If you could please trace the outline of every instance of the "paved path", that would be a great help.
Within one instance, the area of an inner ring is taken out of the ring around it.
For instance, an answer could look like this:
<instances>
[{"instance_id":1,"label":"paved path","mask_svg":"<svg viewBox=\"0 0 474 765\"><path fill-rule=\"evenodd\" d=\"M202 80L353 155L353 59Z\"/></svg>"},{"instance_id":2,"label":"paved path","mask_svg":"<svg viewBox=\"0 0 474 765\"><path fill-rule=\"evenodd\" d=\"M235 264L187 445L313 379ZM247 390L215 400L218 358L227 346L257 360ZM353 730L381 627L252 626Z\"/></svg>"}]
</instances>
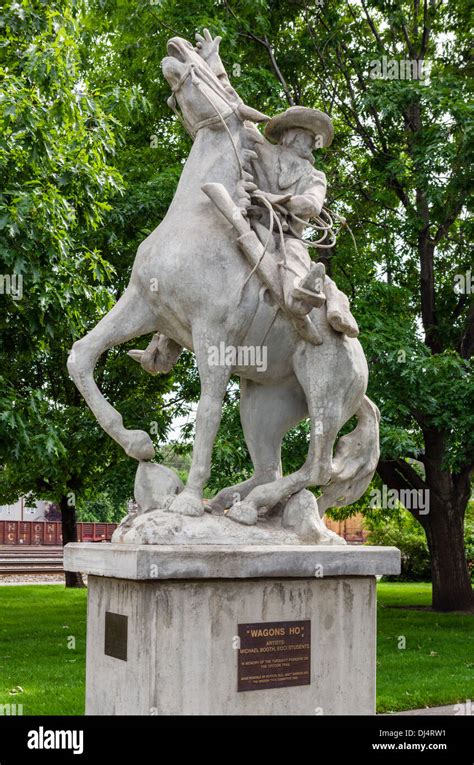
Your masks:
<instances>
[{"instance_id":1,"label":"paved path","mask_svg":"<svg viewBox=\"0 0 474 765\"><path fill-rule=\"evenodd\" d=\"M464 708L464 714L466 714L466 704L458 704L456 705L448 705L444 706L403 711L395 713L391 713L392 715L403 716L415 716L419 715L426 716L436 716L441 715L448 716L452 716L461 714L461 709ZM474 703L472 706L474 712Z\"/></svg>"}]
</instances>

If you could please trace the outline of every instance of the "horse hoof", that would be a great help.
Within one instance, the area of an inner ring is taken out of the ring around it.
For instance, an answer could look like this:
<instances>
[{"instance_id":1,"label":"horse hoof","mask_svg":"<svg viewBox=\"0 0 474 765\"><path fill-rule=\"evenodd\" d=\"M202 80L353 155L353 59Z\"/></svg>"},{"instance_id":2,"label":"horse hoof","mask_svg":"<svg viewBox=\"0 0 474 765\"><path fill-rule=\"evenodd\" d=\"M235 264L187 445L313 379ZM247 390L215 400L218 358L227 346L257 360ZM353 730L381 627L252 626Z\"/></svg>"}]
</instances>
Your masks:
<instances>
[{"instance_id":1,"label":"horse hoof","mask_svg":"<svg viewBox=\"0 0 474 765\"><path fill-rule=\"evenodd\" d=\"M257 522L258 515L256 506L252 502L243 501L234 503L227 513L225 513L226 517L245 525L255 525Z\"/></svg>"},{"instance_id":2,"label":"horse hoof","mask_svg":"<svg viewBox=\"0 0 474 765\"><path fill-rule=\"evenodd\" d=\"M218 501L217 502L215 498L207 504L207 511L214 515L222 516L225 512L225 507L226 507L224 502Z\"/></svg>"},{"instance_id":3,"label":"horse hoof","mask_svg":"<svg viewBox=\"0 0 474 765\"><path fill-rule=\"evenodd\" d=\"M127 455L139 461L145 461L153 459L155 455L155 450L151 438L145 431L136 430L134 431L129 431L128 438L128 443L125 449Z\"/></svg>"},{"instance_id":4,"label":"horse hoof","mask_svg":"<svg viewBox=\"0 0 474 765\"><path fill-rule=\"evenodd\" d=\"M198 517L204 515L204 506L201 499L190 493L185 490L175 498L168 507L168 512L176 513L182 515L194 517Z\"/></svg>"}]
</instances>

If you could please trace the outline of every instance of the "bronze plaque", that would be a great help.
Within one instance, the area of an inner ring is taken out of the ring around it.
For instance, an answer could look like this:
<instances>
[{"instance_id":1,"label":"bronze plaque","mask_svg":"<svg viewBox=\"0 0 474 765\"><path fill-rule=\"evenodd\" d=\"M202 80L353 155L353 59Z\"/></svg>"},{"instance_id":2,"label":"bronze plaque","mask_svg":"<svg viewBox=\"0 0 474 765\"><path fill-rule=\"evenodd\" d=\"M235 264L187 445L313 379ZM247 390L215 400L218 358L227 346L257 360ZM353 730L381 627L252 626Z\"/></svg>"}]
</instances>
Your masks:
<instances>
[{"instance_id":1,"label":"bronze plaque","mask_svg":"<svg viewBox=\"0 0 474 765\"><path fill-rule=\"evenodd\" d=\"M238 635L240 639L240 646L238 652L238 692L305 685L311 684L311 620L302 621L264 622L265 623L238 624Z\"/></svg>"},{"instance_id":2,"label":"bronze plaque","mask_svg":"<svg viewBox=\"0 0 474 765\"><path fill-rule=\"evenodd\" d=\"M128 616L107 611L105 614L105 642L104 653L109 656L126 661L127 661L128 627Z\"/></svg>"}]
</instances>

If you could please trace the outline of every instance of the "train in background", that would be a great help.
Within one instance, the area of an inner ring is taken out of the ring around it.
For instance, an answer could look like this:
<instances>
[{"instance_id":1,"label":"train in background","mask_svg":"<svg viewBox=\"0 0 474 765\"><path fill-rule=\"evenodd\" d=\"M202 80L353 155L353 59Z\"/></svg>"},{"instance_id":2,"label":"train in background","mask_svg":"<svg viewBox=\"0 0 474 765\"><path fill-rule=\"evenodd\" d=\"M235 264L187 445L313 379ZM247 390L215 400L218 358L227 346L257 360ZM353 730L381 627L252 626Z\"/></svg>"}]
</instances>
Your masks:
<instances>
[{"instance_id":1,"label":"train in background","mask_svg":"<svg viewBox=\"0 0 474 765\"><path fill-rule=\"evenodd\" d=\"M41 500L34 502L28 502L27 498L22 497L16 502L9 505L0 505L0 546L4 545L19 546L55 546L62 545L61 513L57 505L51 502ZM77 522L78 541L92 542L110 541L117 524L98 522Z\"/></svg>"},{"instance_id":2,"label":"train in background","mask_svg":"<svg viewBox=\"0 0 474 765\"><path fill-rule=\"evenodd\" d=\"M61 521L10 521L0 520L0 546L5 545L46 545L57 546L62 544ZM361 544L365 542L366 533L362 525L362 517L354 516L344 521L335 521L326 517L327 526L346 539L349 544ZM78 541L91 542L110 541L117 524L96 522L77 522Z\"/></svg>"},{"instance_id":3,"label":"train in background","mask_svg":"<svg viewBox=\"0 0 474 765\"><path fill-rule=\"evenodd\" d=\"M0 520L0 546L5 545L19 546L18 545L32 546L36 545L41 546L45 545L57 546L62 544L61 521L34 521ZM87 542L93 542L110 541L117 524L107 523L77 522L77 529L78 541Z\"/></svg>"}]
</instances>

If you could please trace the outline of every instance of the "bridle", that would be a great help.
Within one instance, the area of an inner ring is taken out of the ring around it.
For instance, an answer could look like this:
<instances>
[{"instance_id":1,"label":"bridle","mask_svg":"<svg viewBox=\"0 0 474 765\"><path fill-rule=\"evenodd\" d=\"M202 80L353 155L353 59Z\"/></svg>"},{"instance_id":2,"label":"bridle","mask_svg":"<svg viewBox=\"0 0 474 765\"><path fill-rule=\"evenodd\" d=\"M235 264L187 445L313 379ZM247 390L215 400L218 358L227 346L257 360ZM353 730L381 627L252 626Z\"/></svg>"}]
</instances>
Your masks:
<instances>
[{"instance_id":1,"label":"bridle","mask_svg":"<svg viewBox=\"0 0 474 765\"><path fill-rule=\"evenodd\" d=\"M206 127L222 122L227 127L225 123L228 118L237 111L240 102L228 102L227 95L224 90L205 76L203 71L198 69L195 63L189 61L178 81L174 86L170 86L173 94L168 100L168 104L172 110L181 122L192 139L196 138L197 133L201 128ZM191 124L177 108L177 104L176 95L184 84L188 77L191 77L193 84L200 89L202 94L216 112L214 116L201 120ZM202 89L202 84L197 74L205 84L227 103L228 107L221 113L217 109L211 100Z\"/></svg>"}]
</instances>

